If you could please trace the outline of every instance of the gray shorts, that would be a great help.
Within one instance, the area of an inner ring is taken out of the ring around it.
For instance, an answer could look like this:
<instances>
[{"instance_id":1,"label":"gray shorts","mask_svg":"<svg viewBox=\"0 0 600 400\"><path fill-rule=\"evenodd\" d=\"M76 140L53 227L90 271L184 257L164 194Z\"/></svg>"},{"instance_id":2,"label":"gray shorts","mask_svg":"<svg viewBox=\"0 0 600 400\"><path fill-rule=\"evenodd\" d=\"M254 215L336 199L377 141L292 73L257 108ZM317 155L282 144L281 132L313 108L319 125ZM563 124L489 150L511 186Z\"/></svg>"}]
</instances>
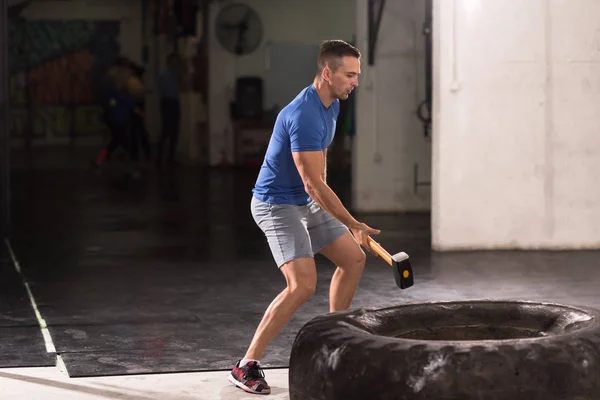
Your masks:
<instances>
[{"instance_id":1,"label":"gray shorts","mask_svg":"<svg viewBox=\"0 0 600 400\"><path fill-rule=\"evenodd\" d=\"M348 232L348 228L327 212L319 207L313 200L306 205L302 206L283 204L274 204L261 201L252 196L251 211L255 222L265 235L277 266L281 267L285 263L298 258L312 257L343 234Z\"/></svg>"}]
</instances>

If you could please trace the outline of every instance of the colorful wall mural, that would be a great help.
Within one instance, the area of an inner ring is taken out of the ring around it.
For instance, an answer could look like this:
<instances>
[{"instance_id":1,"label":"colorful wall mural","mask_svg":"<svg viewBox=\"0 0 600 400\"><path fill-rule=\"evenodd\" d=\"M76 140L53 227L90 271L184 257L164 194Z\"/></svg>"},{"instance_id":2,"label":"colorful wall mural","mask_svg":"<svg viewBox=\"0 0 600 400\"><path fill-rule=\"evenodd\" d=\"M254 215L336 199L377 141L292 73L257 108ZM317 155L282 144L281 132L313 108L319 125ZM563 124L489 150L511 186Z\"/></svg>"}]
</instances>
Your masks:
<instances>
[{"instance_id":1,"label":"colorful wall mural","mask_svg":"<svg viewBox=\"0 0 600 400\"><path fill-rule=\"evenodd\" d=\"M9 21L9 55L11 118L12 137L24 137L29 133L30 137L69 137L74 138L100 134L106 130L102 117L101 98L103 83L106 73L119 53L118 37L119 33L119 21L61 21L27 20L20 19Z\"/></svg>"}]
</instances>

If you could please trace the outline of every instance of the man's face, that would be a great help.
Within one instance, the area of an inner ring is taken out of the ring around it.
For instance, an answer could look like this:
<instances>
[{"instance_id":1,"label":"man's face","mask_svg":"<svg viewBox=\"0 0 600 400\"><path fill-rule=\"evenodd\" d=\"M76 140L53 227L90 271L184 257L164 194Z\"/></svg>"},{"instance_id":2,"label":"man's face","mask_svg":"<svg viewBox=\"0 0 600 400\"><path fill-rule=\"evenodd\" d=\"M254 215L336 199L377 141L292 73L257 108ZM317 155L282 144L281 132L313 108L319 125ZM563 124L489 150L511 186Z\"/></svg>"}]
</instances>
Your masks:
<instances>
[{"instance_id":1,"label":"man's face","mask_svg":"<svg viewBox=\"0 0 600 400\"><path fill-rule=\"evenodd\" d=\"M358 79L360 72L360 60L354 57L345 56L347 57L343 57L338 68L335 72L329 71L329 85L332 96L341 100L346 100L350 94L358 85Z\"/></svg>"}]
</instances>

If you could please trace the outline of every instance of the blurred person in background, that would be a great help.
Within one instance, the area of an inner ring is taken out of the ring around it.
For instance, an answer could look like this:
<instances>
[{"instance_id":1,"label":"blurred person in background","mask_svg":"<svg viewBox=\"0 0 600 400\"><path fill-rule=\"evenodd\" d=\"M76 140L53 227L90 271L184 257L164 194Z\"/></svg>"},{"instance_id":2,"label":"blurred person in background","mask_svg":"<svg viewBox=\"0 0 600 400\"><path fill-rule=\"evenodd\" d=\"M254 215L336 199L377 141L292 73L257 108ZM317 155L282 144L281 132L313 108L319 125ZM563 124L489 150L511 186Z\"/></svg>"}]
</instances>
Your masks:
<instances>
[{"instance_id":1,"label":"blurred person in background","mask_svg":"<svg viewBox=\"0 0 600 400\"><path fill-rule=\"evenodd\" d=\"M159 168L162 166L166 151L166 161L171 165L175 164L175 160L177 149L177 143L179 135L181 114L180 99L183 61L179 55L175 53L171 53L167 58L167 64L165 69L160 73L159 80L159 84L160 106L162 122L160 136L157 145L156 163Z\"/></svg>"},{"instance_id":2,"label":"blurred person in background","mask_svg":"<svg viewBox=\"0 0 600 400\"><path fill-rule=\"evenodd\" d=\"M130 156L131 150L129 136L129 131L135 104L134 98L130 93L128 86L133 73L129 61L123 57L119 57L107 73L106 85L103 100L104 120L109 129L110 137L109 143L102 148L93 162L93 166L98 167L102 166L110 157L114 151L120 147Z\"/></svg>"},{"instance_id":3,"label":"blurred person in background","mask_svg":"<svg viewBox=\"0 0 600 400\"><path fill-rule=\"evenodd\" d=\"M143 81L145 70L142 66L137 65L132 62L131 66L134 74L129 79L128 90L134 97L135 104L132 116L130 133L131 135L131 153L133 160L137 163L139 160L139 153L140 145L145 158L147 162L151 160L151 155L149 135L146 127L145 118L145 89Z\"/></svg>"}]
</instances>

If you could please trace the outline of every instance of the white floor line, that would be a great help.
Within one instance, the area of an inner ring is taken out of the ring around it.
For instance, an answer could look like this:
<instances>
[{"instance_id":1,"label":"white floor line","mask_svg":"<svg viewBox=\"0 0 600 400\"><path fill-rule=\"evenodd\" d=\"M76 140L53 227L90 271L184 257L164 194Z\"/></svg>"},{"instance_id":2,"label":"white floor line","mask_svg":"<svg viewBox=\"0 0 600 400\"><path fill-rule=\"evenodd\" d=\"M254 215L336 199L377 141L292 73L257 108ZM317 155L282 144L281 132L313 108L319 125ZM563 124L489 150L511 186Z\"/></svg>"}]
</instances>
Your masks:
<instances>
[{"instance_id":1,"label":"white floor line","mask_svg":"<svg viewBox=\"0 0 600 400\"><path fill-rule=\"evenodd\" d=\"M20 274L26 289L32 306L42 333L44 340L47 352L50 353L56 353L56 349L46 323L38 309L35 299L30 289L29 285L22 274L20 265L13 251L9 241L6 238L6 245L7 247L15 267L16 271Z\"/></svg>"},{"instance_id":2,"label":"white floor line","mask_svg":"<svg viewBox=\"0 0 600 400\"><path fill-rule=\"evenodd\" d=\"M67 369L63 359L62 358L60 354L58 354L56 355L57 359L57 363L56 365L59 372L64 374L65 376L70 377L70 376Z\"/></svg>"}]
</instances>

